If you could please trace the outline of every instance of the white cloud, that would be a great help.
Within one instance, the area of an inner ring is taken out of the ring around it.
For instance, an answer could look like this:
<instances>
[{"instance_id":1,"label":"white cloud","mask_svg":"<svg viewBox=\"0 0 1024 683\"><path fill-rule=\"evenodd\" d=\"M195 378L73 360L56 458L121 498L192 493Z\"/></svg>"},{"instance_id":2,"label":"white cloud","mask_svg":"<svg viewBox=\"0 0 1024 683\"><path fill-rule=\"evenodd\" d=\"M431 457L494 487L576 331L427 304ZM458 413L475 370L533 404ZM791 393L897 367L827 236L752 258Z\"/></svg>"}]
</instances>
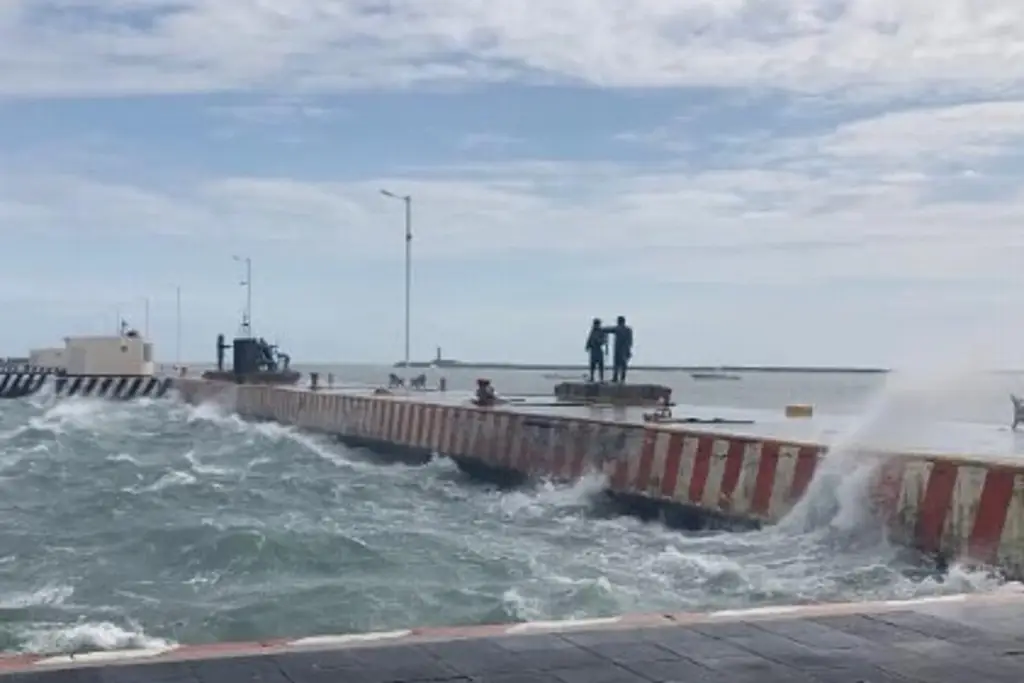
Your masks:
<instances>
[{"instance_id":1,"label":"white cloud","mask_svg":"<svg viewBox=\"0 0 1024 683\"><path fill-rule=\"evenodd\" d=\"M269 87L323 90L402 85L425 81L459 83L520 78L569 79L607 86L746 86L861 96L1019 89L1024 70L1024 6L1000 0L830 0L564 0L555 4L544 0L351 0L330 3L319 0L236 0L7 0L0 9L0 92L12 95L215 91Z\"/></svg>"},{"instance_id":2,"label":"white cloud","mask_svg":"<svg viewBox=\"0 0 1024 683\"><path fill-rule=\"evenodd\" d=\"M984 162L1003 145L1024 142L1024 107L1018 102L994 102L891 113L846 124L820 135L766 142L726 168L705 169L669 164L641 168L615 163L528 162L439 168L344 182L308 182L276 177L199 178L167 188L105 183L62 175L11 174L0 178L0 213L23 229L137 234L144 231L200 241L238 239L342 249L352 257L386 259L399 256L395 246L403 223L398 206L379 197L381 187L413 195L416 257L428 260L532 248L558 258L594 258L618 253L613 268L671 282L690 281L779 282L895 278L920 280L1021 279L1024 194L1016 187L995 202L971 200L969 191L978 180L970 174L945 172L941 165L950 160L966 160L982 174L999 175Z\"/></svg>"}]
</instances>

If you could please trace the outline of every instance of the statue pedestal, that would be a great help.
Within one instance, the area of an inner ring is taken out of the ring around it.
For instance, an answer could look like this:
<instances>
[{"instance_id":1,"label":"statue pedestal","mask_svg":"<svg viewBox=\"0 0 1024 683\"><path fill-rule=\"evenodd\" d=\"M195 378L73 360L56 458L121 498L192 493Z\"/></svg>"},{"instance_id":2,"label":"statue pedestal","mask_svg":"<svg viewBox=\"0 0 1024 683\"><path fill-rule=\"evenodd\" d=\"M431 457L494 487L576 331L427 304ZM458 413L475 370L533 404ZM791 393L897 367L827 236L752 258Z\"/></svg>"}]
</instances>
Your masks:
<instances>
[{"instance_id":1,"label":"statue pedestal","mask_svg":"<svg viewBox=\"0 0 1024 683\"><path fill-rule=\"evenodd\" d=\"M664 385L573 382L564 382L555 386L554 393L557 400L624 406L643 406L668 405L671 401L672 389Z\"/></svg>"}]
</instances>

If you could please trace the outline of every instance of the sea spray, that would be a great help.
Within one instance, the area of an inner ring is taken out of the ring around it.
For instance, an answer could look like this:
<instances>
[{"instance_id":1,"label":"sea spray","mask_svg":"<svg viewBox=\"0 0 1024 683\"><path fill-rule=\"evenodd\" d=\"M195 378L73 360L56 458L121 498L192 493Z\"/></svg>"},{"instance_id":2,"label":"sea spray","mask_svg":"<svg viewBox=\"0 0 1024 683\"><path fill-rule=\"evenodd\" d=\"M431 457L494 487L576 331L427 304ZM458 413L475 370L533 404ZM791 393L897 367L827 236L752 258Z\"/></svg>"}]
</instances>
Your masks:
<instances>
[{"instance_id":1,"label":"sea spray","mask_svg":"<svg viewBox=\"0 0 1024 683\"><path fill-rule=\"evenodd\" d=\"M863 410L844 430L827 442L828 452L820 463L806 494L780 524L780 528L796 532L823 531L837 535L846 543L874 543L884 541L885 531L872 509L871 490L881 465L889 457L901 457L896 453L913 451L911 444L932 441L928 436L948 431L948 421L971 416L970 403L998 392L1005 380L992 372L992 364L983 362L979 346L954 351L948 345L941 355L935 349L889 374L880 390L868 401ZM959 444L951 443L947 446L955 451Z\"/></svg>"}]
</instances>

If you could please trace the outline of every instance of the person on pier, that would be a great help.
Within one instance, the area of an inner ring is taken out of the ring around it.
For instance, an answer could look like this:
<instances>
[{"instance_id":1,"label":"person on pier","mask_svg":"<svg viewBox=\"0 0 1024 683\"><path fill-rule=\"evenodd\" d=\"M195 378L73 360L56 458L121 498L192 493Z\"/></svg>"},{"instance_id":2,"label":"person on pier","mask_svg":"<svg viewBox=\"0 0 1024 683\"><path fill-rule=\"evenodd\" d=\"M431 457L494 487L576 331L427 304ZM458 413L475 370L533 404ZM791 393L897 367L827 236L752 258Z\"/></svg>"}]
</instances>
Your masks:
<instances>
[{"instance_id":1,"label":"person on pier","mask_svg":"<svg viewBox=\"0 0 1024 683\"><path fill-rule=\"evenodd\" d=\"M625 316L618 316L616 326L604 330L614 336L613 357L613 383L625 383L628 364L632 356L633 338L632 328L626 324Z\"/></svg>"},{"instance_id":2,"label":"person on pier","mask_svg":"<svg viewBox=\"0 0 1024 683\"><path fill-rule=\"evenodd\" d=\"M586 341L585 348L589 355L589 382L594 383L596 370L599 382L604 382L604 361L607 350L607 335L606 331L602 326L600 318L594 318L592 324L589 334Z\"/></svg>"}]
</instances>

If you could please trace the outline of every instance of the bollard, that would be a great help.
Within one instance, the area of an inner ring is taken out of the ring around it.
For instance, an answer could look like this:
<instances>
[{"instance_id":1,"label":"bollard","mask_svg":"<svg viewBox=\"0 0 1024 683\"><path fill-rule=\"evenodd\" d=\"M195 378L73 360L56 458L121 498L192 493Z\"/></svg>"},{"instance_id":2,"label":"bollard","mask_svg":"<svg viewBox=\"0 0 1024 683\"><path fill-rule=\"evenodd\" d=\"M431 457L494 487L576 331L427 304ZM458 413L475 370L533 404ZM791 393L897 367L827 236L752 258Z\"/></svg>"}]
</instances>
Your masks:
<instances>
[{"instance_id":1,"label":"bollard","mask_svg":"<svg viewBox=\"0 0 1024 683\"><path fill-rule=\"evenodd\" d=\"M318 388L319 372L310 372L310 380L311 384L310 386L311 390L317 390Z\"/></svg>"},{"instance_id":2,"label":"bollard","mask_svg":"<svg viewBox=\"0 0 1024 683\"><path fill-rule=\"evenodd\" d=\"M328 388L332 388L334 383L334 377L333 373L328 373L327 378L327 386Z\"/></svg>"},{"instance_id":3,"label":"bollard","mask_svg":"<svg viewBox=\"0 0 1024 683\"><path fill-rule=\"evenodd\" d=\"M446 391L447 384L446 379L447 378L441 377L439 380L439 391L444 392Z\"/></svg>"}]
</instances>

